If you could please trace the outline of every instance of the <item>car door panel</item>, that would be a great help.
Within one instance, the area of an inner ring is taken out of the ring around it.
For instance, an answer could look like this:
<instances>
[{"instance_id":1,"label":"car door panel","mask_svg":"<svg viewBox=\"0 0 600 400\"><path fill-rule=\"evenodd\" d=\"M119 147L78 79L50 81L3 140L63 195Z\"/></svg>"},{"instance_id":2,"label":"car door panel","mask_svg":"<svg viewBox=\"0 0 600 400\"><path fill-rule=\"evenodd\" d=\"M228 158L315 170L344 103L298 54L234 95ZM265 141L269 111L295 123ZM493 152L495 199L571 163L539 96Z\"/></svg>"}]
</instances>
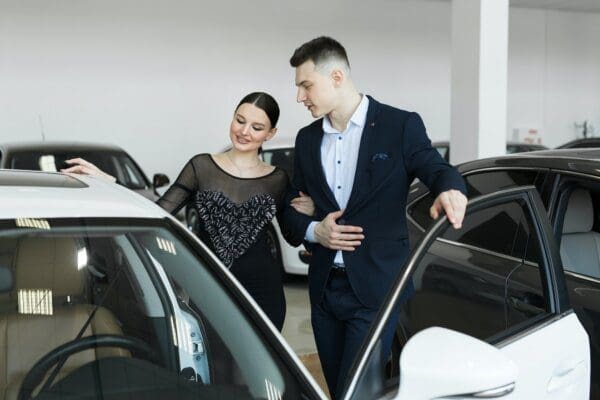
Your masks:
<instances>
[{"instance_id":1,"label":"car door panel","mask_svg":"<svg viewBox=\"0 0 600 400\"><path fill-rule=\"evenodd\" d=\"M519 370L519 375L513 393L503 398L507 400L518 399L589 399L590 370L589 345L587 334L580 323L575 313L570 312L565 315L545 322L530 330L523 333L518 339L504 345L500 344L501 351L518 364Z\"/></svg>"},{"instance_id":2,"label":"car door panel","mask_svg":"<svg viewBox=\"0 0 600 400\"><path fill-rule=\"evenodd\" d=\"M509 399L564 399L583 400L589 397L590 371L589 339L581 324L569 306L566 286L559 254L544 206L534 186L507 189L478 197L469 202L463 228L468 232L453 231L445 217L437 221L425 232L422 240L418 243L388 297L377 324L372 329L373 337L365 344L344 397L348 399L391 397L393 379L372 373L382 369L375 364L382 363L380 335L389 319L399 310L402 323L410 322L409 336L433 325L451 329L488 341L509 357L518 369L514 390L503 397ZM494 235L494 228L500 223L513 225L517 227L513 236L506 233ZM410 286L415 295L402 302L404 288ZM515 203L521 211L521 215L501 207ZM484 229L476 223L487 219L493 223ZM484 235L485 240L477 242Z\"/></svg>"}]
</instances>

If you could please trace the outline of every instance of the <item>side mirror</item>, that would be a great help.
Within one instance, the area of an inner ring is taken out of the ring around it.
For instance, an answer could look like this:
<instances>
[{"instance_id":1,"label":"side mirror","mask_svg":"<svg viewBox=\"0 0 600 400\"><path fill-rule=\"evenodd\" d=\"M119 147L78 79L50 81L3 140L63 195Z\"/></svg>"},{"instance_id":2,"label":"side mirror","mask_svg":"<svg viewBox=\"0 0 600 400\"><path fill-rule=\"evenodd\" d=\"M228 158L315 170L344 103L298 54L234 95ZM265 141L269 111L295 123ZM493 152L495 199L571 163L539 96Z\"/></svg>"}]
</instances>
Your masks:
<instances>
[{"instance_id":1,"label":"side mirror","mask_svg":"<svg viewBox=\"0 0 600 400\"><path fill-rule=\"evenodd\" d=\"M162 187L170 183L170 181L167 175L160 173L158 173L154 175L153 180L153 185L154 189Z\"/></svg>"},{"instance_id":2,"label":"side mirror","mask_svg":"<svg viewBox=\"0 0 600 400\"><path fill-rule=\"evenodd\" d=\"M432 327L418 333L408 341L402 352L400 360L400 386L396 400L425 400L449 397L498 398L511 393L514 389L518 373L516 364L496 348L482 341L461 333L440 327Z\"/></svg>"}]
</instances>

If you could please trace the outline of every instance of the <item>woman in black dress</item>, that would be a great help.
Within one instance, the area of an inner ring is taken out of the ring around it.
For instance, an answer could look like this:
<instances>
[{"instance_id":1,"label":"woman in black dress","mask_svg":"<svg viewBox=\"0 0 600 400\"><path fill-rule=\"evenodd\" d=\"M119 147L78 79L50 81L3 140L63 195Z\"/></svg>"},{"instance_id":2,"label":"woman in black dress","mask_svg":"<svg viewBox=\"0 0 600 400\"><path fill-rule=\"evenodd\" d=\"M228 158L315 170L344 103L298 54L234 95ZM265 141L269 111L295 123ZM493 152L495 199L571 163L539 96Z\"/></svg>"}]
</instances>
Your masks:
<instances>
[{"instance_id":1,"label":"woman in black dress","mask_svg":"<svg viewBox=\"0 0 600 400\"><path fill-rule=\"evenodd\" d=\"M269 255L270 250L267 240L266 229L273 218L281 216L290 183L286 171L265 163L257 155L263 143L275 136L279 110L276 101L267 93L257 92L245 96L236 108L230 128L231 149L225 153L196 155L186 164L174 183L156 203L172 214L176 214L183 206L192 206L197 208L201 220L199 232L199 238L211 248L255 300L278 329L282 329L285 316L285 300L279 267ZM113 181L114 177L105 174L92 164L82 159L66 161L75 165L63 171L103 176ZM302 196L291 201L291 205L298 211L310 215L315 211L310 197Z\"/></svg>"}]
</instances>

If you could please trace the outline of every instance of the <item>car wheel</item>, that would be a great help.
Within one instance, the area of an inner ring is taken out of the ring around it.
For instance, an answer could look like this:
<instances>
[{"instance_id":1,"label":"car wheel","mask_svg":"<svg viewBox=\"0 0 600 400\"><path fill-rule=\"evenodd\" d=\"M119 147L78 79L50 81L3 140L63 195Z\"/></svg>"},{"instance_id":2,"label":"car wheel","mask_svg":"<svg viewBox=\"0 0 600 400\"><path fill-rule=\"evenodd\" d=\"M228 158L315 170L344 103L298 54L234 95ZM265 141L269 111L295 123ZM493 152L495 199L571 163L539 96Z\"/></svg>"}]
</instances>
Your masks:
<instances>
[{"instance_id":1,"label":"car wheel","mask_svg":"<svg viewBox=\"0 0 600 400\"><path fill-rule=\"evenodd\" d=\"M266 229L267 244L269 251L269 256L273 262L277 265L281 273L282 281L285 282L289 281L289 276L286 272L283 263L279 242L274 228L271 223Z\"/></svg>"},{"instance_id":2,"label":"car wheel","mask_svg":"<svg viewBox=\"0 0 600 400\"><path fill-rule=\"evenodd\" d=\"M189 230L196 235L198 235L200 227L200 217L198 211L193 207L187 208L186 219L188 229Z\"/></svg>"}]
</instances>

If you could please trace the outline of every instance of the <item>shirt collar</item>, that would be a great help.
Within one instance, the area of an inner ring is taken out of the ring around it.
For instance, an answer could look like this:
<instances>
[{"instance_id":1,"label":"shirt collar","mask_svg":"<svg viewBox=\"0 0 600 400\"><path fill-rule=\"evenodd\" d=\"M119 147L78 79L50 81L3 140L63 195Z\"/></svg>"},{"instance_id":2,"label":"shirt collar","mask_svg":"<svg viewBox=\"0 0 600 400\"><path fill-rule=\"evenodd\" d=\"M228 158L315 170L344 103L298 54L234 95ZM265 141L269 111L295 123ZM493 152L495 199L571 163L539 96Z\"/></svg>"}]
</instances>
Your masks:
<instances>
[{"instance_id":1,"label":"shirt collar","mask_svg":"<svg viewBox=\"0 0 600 400\"><path fill-rule=\"evenodd\" d=\"M349 123L353 124L360 128L364 127L366 120L369 102L367 96L361 94L362 98L360 103L351 117ZM326 115L323 119L322 124L323 131L326 133L340 133L331 124L328 117Z\"/></svg>"}]
</instances>

